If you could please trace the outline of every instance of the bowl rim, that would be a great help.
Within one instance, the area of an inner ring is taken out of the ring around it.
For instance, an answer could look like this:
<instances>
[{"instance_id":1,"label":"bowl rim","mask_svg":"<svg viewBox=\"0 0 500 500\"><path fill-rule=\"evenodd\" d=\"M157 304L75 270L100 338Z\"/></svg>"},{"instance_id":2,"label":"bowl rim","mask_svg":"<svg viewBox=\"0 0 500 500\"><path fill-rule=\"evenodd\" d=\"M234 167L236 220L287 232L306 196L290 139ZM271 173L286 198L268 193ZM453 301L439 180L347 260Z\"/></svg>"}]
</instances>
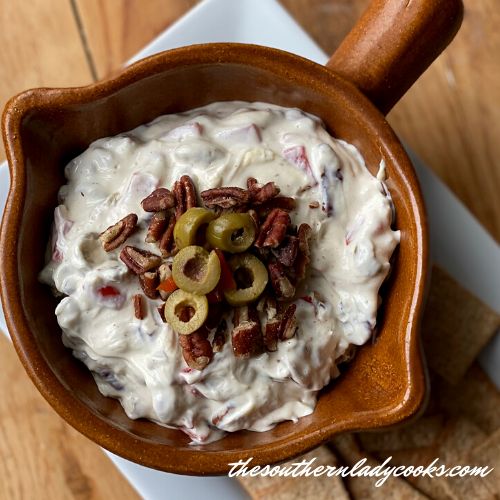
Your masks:
<instances>
[{"instance_id":1,"label":"bowl rim","mask_svg":"<svg viewBox=\"0 0 500 500\"><path fill-rule=\"evenodd\" d=\"M428 234L425 210L419 184L409 158L385 118L357 88L328 68L296 55L280 50L251 44L211 43L183 47L162 52L136 62L116 75L84 87L30 89L11 98L6 105L2 121L2 129L11 178L11 183L0 232L0 293L8 327L17 353L25 369L39 391L60 416L85 436L110 451L142 465L169 472L193 475L207 475L226 474L230 468L229 464L252 457L252 466L275 463L290 459L319 445L338 433L373 428L383 428L397 424L415 415L425 399L427 383L419 335L420 318L425 298L428 270ZM21 136L21 122L29 112L92 102L110 95L138 81L174 67L214 63L242 64L259 68L280 66L293 67L295 72L302 77L306 74L316 81L320 79L362 110L366 122L379 139L381 151L405 172L403 178L412 196L410 203L415 220L417 235L417 270L405 336L407 388L406 394L397 406L368 412L354 423L348 421L334 422L303 434L292 434L248 451L213 451L196 448L186 450L159 443L153 444L106 422L69 391L56 377L40 352L30 331L21 303L20 283L17 267L18 240L16 230L20 223L26 198L26 171Z\"/></svg>"}]
</instances>

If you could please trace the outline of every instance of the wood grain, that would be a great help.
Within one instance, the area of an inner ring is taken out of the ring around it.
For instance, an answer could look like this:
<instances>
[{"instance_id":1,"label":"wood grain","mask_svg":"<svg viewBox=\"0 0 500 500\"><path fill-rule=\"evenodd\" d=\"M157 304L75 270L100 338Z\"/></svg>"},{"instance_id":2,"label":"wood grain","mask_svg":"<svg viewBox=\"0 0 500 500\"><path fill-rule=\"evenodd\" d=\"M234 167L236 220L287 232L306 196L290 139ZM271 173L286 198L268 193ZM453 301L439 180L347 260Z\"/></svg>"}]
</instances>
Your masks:
<instances>
[{"instance_id":1,"label":"wood grain","mask_svg":"<svg viewBox=\"0 0 500 500\"><path fill-rule=\"evenodd\" d=\"M368 4L370 0L279 0L282 5L289 11L296 20L311 36L326 53L332 54L353 26L361 14Z\"/></svg>"},{"instance_id":2,"label":"wood grain","mask_svg":"<svg viewBox=\"0 0 500 500\"><path fill-rule=\"evenodd\" d=\"M24 89L41 86L70 86L86 84L91 81L91 74L69 0L32 0L28 2L16 2L8 0L0 0L0 69L0 105L2 109L8 98ZM0 156L0 162L4 159L3 147Z\"/></svg>"},{"instance_id":3,"label":"wood grain","mask_svg":"<svg viewBox=\"0 0 500 500\"><path fill-rule=\"evenodd\" d=\"M146 0L76 0L77 12L80 17L84 30L84 35L93 58L96 73L99 78L105 77L121 66L133 55L198 2L198 0Z\"/></svg>"},{"instance_id":4,"label":"wood grain","mask_svg":"<svg viewBox=\"0 0 500 500\"><path fill-rule=\"evenodd\" d=\"M492 234L496 240L500 241L500 143L500 54L500 13L497 0L465 0L465 18L461 29L451 45L420 79L390 114L389 121L400 136L444 181Z\"/></svg>"},{"instance_id":5,"label":"wood grain","mask_svg":"<svg viewBox=\"0 0 500 500\"><path fill-rule=\"evenodd\" d=\"M500 241L500 163L500 143L498 136L500 129L500 66L498 62L500 50L500 13L497 0L464 0L465 14L463 25L456 38L443 54L414 85L389 115L389 121L402 140L407 144L437 173L496 239ZM326 52L332 53L367 4L369 0L280 0Z\"/></svg>"},{"instance_id":6,"label":"wood grain","mask_svg":"<svg viewBox=\"0 0 500 500\"><path fill-rule=\"evenodd\" d=\"M137 494L104 454L97 446L64 422L51 408L38 392L25 373L10 343L0 331L0 356L2 367L0 371L0 385L2 396L0 400L0 489L0 498L12 500L36 498L59 499L131 499L138 498Z\"/></svg>"}]
</instances>

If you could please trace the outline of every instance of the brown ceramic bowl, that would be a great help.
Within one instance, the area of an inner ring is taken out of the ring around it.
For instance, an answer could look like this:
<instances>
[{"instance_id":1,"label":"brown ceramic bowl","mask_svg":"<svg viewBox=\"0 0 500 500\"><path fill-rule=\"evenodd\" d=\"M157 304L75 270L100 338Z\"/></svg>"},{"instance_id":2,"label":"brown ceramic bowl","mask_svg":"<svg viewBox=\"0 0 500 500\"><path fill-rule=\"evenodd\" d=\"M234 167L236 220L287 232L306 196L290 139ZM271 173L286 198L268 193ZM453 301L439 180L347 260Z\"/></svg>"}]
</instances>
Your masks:
<instances>
[{"instance_id":1,"label":"brown ceramic bowl","mask_svg":"<svg viewBox=\"0 0 500 500\"><path fill-rule=\"evenodd\" d=\"M385 427L399 423L415 414L423 402L426 384L418 337L419 319L422 311L427 269L427 230L421 193L410 161L383 116L453 37L461 21L462 7L460 0L376 0L330 61L327 68L291 54L258 46L230 44L197 45L165 52L136 63L113 78L84 88L30 90L15 97L8 102L3 119L3 130L12 181L1 230L0 251L2 301L10 334L22 363L40 392L64 419L95 442L113 452L141 464L166 471L188 474L219 474L228 471L228 463L253 457L253 465L282 461L313 448L339 432ZM386 283L376 342L363 347L343 377L322 392L315 412L296 423L282 423L266 433L237 432L206 446L190 446L183 432L163 428L148 421L128 419L117 401L102 396L86 368L63 347L54 312L56 301L48 288L38 283L37 276L44 264L44 256L59 187L64 183L63 166L96 139L126 131L166 113L174 113L221 100L265 101L285 106L295 106L321 117L332 134L357 146L374 173L382 159L386 161L388 179L402 236L390 281Z\"/></svg>"}]
</instances>

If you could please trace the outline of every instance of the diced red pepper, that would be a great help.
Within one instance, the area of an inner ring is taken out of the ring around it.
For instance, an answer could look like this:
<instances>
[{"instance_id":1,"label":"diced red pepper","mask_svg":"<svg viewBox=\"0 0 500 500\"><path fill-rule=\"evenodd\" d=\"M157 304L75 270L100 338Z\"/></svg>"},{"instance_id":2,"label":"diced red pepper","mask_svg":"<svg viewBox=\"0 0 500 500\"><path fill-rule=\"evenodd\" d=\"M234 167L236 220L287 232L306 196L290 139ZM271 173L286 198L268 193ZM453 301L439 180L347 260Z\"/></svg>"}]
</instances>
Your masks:
<instances>
[{"instance_id":1,"label":"diced red pepper","mask_svg":"<svg viewBox=\"0 0 500 500\"><path fill-rule=\"evenodd\" d=\"M221 276L219 282L220 288L221 286L222 291L233 290L236 288L236 283L233 277L232 272L225 258L224 253L220 249L216 249L215 251L219 259L221 268Z\"/></svg>"},{"instance_id":2,"label":"diced red pepper","mask_svg":"<svg viewBox=\"0 0 500 500\"><path fill-rule=\"evenodd\" d=\"M109 286L105 286L98 289L98 293L103 297L111 297L120 295L120 293L118 289L112 286L108 285Z\"/></svg>"},{"instance_id":3,"label":"diced red pepper","mask_svg":"<svg viewBox=\"0 0 500 500\"><path fill-rule=\"evenodd\" d=\"M302 170L312 179L317 183L317 181L314 175L306 153L305 146L294 146L287 149L283 150L283 156L291 163L295 165Z\"/></svg>"},{"instance_id":4,"label":"diced red pepper","mask_svg":"<svg viewBox=\"0 0 500 500\"><path fill-rule=\"evenodd\" d=\"M209 304L213 304L222 302L224 298L224 293L221 284L220 280L219 283L211 292L209 292L206 296Z\"/></svg>"},{"instance_id":5,"label":"diced red pepper","mask_svg":"<svg viewBox=\"0 0 500 500\"><path fill-rule=\"evenodd\" d=\"M176 284L172 276L171 276L165 280L158 285L157 290L163 291L169 293L173 292L174 291L179 288Z\"/></svg>"}]
</instances>

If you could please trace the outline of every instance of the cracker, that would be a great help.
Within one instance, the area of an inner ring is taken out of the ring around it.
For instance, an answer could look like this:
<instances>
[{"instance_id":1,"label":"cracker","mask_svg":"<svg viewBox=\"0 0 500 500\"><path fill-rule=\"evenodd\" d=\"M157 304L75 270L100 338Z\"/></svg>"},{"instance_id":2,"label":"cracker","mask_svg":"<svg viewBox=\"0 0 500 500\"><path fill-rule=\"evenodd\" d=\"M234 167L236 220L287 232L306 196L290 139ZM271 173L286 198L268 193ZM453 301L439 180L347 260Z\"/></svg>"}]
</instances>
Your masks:
<instances>
[{"instance_id":1,"label":"cracker","mask_svg":"<svg viewBox=\"0 0 500 500\"><path fill-rule=\"evenodd\" d=\"M433 390L432 395L433 399L438 400L439 406L448 413L455 415L462 415L467 417L486 433L491 434L500 428L500 392L476 362L468 371L462 381L458 386L454 386L443 380L435 380L432 388Z\"/></svg>"},{"instance_id":2,"label":"cracker","mask_svg":"<svg viewBox=\"0 0 500 500\"><path fill-rule=\"evenodd\" d=\"M371 500L398 500L402 499L407 500L422 500L428 498L426 495L420 492L404 479L397 477L390 477L379 487L375 487L375 484L379 478L375 477L352 477L348 476L345 480L347 487L352 498L363 500L368 498ZM339 455L347 465L352 466L357 462L363 458L367 459L365 465L373 467L380 465L378 461L361 449L354 435L347 434L338 436L332 440L332 444Z\"/></svg>"},{"instance_id":3,"label":"cracker","mask_svg":"<svg viewBox=\"0 0 500 500\"><path fill-rule=\"evenodd\" d=\"M446 422L443 432L439 438L438 456L441 462L447 465L455 465L473 448L481 444L487 438L487 434L471 421L463 417L453 417Z\"/></svg>"},{"instance_id":4,"label":"cracker","mask_svg":"<svg viewBox=\"0 0 500 500\"><path fill-rule=\"evenodd\" d=\"M441 430L435 437L433 444L424 447L395 450L376 453L378 460L384 461L388 456L392 456L391 465L412 466L427 466L439 457L437 466L444 465L448 467L470 463L464 458L470 450L479 445L485 440L486 434L476 425L471 421L462 417L443 419L441 425ZM458 482L456 478L419 476L415 477L409 476L407 480L415 488L433 498L440 500L462 500L466 498L475 498L471 496L461 496L459 483L463 480L469 480L475 482L475 478L461 478ZM483 485L477 485L478 491L482 496L485 490Z\"/></svg>"},{"instance_id":5,"label":"cracker","mask_svg":"<svg viewBox=\"0 0 500 500\"><path fill-rule=\"evenodd\" d=\"M432 278L428 301L423 318L422 330L424 349L429 366L442 377L450 383L455 384L460 381L479 353L498 329L500 325L500 316L463 288L442 270L434 265L432 273Z\"/></svg>"},{"instance_id":6,"label":"cracker","mask_svg":"<svg viewBox=\"0 0 500 500\"><path fill-rule=\"evenodd\" d=\"M363 500L367 499L374 500L423 500L429 498L426 494L421 493L405 480L397 477L391 477L382 485L378 488L374 486L375 478L365 477L348 477L346 480L347 487L351 496L355 500Z\"/></svg>"},{"instance_id":7,"label":"cracker","mask_svg":"<svg viewBox=\"0 0 500 500\"><path fill-rule=\"evenodd\" d=\"M349 500L349 496L341 478L336 476L329 477L325 475L316 477L312 476L308 477L303 476L297 477L237 477L240 483L253 499L264 500L302 500L311 498L317 500L330 499ZM294 463L298 463L304 460L308 461L315 457L316 461L311 465L312 469L321 465L337 466L338 462L333 452L326 447L322 446L300 457L285 463L282 467L289 466Z\"/></svg>"},{"instance_id":8,"label":"cracker","mask_svg":"<svg viewBox=\"0 0 500 500\"><path fill-rule=\"evenodd\" d=\"M431 478L427 476L411 476L405 479L421 492L436 500L463 500L455 496L444 478ZM392 458L390 465L407 466L412 465L416 467L421 465L425 467L431 463L437 456L434 448L421 448L417 450L400 450L394 451L389 454ZM386 459L386 455L377 457L382 461Z\"/></svg>"},{"instance_id":9,"label":"cracker","mask_svg":"<svg viewBox=\"0 0 500 500\"><path fill-rule=\"evenodd\" d=\"M498 497L490 492L483 479L475 477L456 477L452 478L444 478L450 490L452 496L460 500L464 499L479 500L498 500Z\"/></svg>"},{"instance_id":10,"label":"cracker","mask_svg":"<svg viewBox=\"0 0 500 500\"><path fill-rule=\"evenodd\" d=\"M500 429L497 429L497 431L479 445L474 448L467 456L467 464L473 466L487 466L494 469L493 471L483 478L471 478L473 482L481 481L488 490L490 494L495 496L495 498L500 498Z\"/></svg>"},{"instance_id":11,"label":"cracker","mask_svg":"<svg viewBox=\"0 0 500 500\"><path fill-rule=\"evenodd\" d=\"M484 465L495 466L493 462L498 460L500 444L496 434L488 439L486 434L472 422L464 418L456 418L450 425L439 450L441 460L449 467L457 465ZM447 486L452 494L457 498L472 498L476 500L493 500L497 498L494 492L495 486L495 471L485 478L469 476L463 477L444 477Z\"/></svg>"},{"instance_id":12,"label":"cracker","mask_svg":"<svg viewBox=\"0 0 500 500\"><path fill-rule=\"evenodd\" d=\"M411 424L390 431L378 432L366 432L358 434L361 445L366 451L373 452L386 452L411 448L415 448L433 446L443 428L444 416L440 414L423 417Z\"/></svg>"},{"instance_id":13,"label":"cracker","mask_svg":"<svg viewBox=\"0 0 500 500\"><path fill-rule=\"evenodd\" d=\"M440 458L440 463L450 467L457 465L464 465L468 463L466 457L470 450L479 445L484 441L487 436L479 427L469 420L463 417L457 417L449 420L441 437L438 452L435 456ZM446 484L446 487L453 497L459 499L470 498L476 500L493 500L484 484L481 478L466 477L462 478L441 476L441 478L432 478L432 485L436 479Z\"/></svg>"}]
</instances>

